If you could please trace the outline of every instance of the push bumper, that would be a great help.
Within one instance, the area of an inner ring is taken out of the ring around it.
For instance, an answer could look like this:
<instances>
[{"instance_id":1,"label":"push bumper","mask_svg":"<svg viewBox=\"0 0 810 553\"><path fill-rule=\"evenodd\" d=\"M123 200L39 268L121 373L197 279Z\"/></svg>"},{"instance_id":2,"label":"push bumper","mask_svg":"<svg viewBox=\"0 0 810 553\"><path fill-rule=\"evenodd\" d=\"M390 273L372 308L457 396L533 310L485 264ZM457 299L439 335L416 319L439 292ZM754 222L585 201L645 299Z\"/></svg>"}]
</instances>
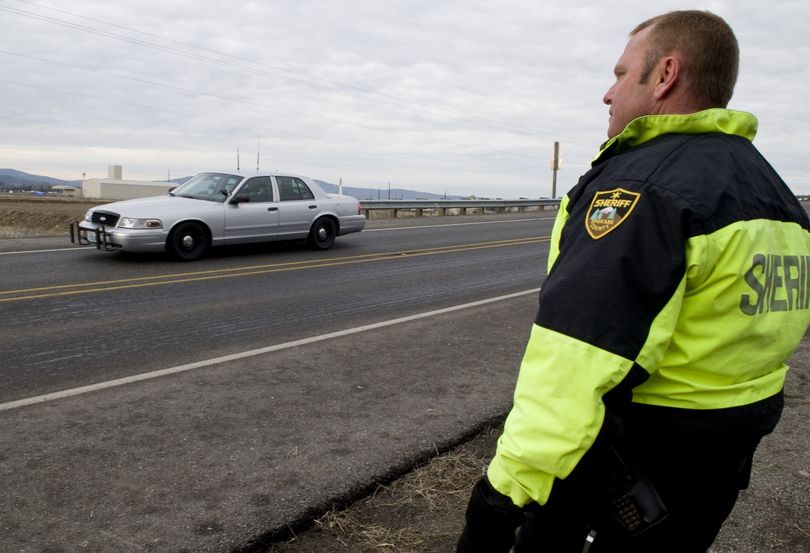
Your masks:
<instances>
[{"instance_id":1,"label":"push bumper","mask_svg":"<svg viewBox=\"0 0 810 553\"><path fill-rule=\"evenodd\" d=\"M84 246L91 245L95 245L97 249L107 251L116 251L122 248L120 245L115 245L109 238L106 227L99 225L94 228L85 228L81 226L82 221L76 220L71 222L69 226L71 243L78 244Z\"/></svg>"},{"instance_id":2,"label":"push bumper","mask_svg":"<svg viewBox=\"0 0 810 553\"><path fill-rule=\"evenodd\" d=\"M105 251L123 251L144 253L149 252L159 252L165 250L166 235L164 231L157 232L143 229L122 229L114 227L107 227L86 221L75 220L70 225L70 234L71 242L80 245L95 245L97 249Z\"/></svg>"}]
</instances>

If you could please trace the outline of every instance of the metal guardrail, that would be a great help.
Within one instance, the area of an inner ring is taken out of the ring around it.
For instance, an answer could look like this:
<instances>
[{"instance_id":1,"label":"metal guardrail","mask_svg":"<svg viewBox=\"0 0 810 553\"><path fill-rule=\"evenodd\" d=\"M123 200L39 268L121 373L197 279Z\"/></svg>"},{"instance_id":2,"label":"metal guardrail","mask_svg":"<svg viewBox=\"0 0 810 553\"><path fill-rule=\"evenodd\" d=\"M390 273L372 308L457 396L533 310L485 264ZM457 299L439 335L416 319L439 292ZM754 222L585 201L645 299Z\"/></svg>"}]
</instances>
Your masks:
<instances>
[{"instance_id":1,"label":"metal guardrail","mask_svg":"<svg viewBox=\"0 0 810 553\"><path fill-rule=\"evenodd\" d=\"M560 199L553 199L543 198L539 199L489 200L361 200L362 211L370 219L370 212L390 211L390 216L397 217L400 211L408 212L420 217L425 212L432 214L447 215L449 210L457 210L457 214L466 214L470 212L487 213L502 213L508 211L519 211L536 208L543 209L559 209ZM804 202L810 202L810 195L797 195L798 200ZM377 216L384 216L380 212Z\"/></svg>"},{"instance_id":2,"label":"metal guardrail","mask_svg":"<svg viewBox=\"0 0 810 553\"><path fill-rule=\"evenodd\" d=\"M542 209L551 208L557 209L560 203L560 199L517 199L513 200L361 200L362 211L369 217L371 211L386 211L393 212L393 217L397 217L400 211L412 212L417 216L421 216L424 212L435 213L439 215L447 215L449 210L456 210L460 214L466 214L470 211L484 213L502 213L508 211L519 211L536 208Z\"/></svg>"}]
</instances>

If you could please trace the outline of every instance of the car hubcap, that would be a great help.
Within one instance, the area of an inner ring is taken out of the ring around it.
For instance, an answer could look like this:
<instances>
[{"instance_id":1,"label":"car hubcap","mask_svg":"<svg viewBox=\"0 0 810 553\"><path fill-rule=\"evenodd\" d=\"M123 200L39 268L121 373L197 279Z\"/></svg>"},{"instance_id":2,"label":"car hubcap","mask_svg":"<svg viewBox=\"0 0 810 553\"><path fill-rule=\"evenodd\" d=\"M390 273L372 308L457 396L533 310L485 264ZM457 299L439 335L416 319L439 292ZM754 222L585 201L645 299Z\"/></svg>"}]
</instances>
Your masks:
<instances>
[{"instance_id":1,"label":"car hubcap","mask_svg":"<svg viewBox=\"0 0 810 553\"><path fill-rule=\"evenodd\" d=\"M318 234L317 232L318 238L319 240L323 241L327 239L328 233L327 235L327 230L323 227L322 227L318 229Z\"/></svg>"},{"instance_id":2,"label":"car hubcap","mask_svg":"<svg viewBox=\"0 0 810 553\"><path fill-rule=\"evenodd\" d=\"M185 249L189 250L193 248L195 244L195 240L193 236L189 235L185 235L182 239L182 247Z\"/></svg>"}]
</instances>

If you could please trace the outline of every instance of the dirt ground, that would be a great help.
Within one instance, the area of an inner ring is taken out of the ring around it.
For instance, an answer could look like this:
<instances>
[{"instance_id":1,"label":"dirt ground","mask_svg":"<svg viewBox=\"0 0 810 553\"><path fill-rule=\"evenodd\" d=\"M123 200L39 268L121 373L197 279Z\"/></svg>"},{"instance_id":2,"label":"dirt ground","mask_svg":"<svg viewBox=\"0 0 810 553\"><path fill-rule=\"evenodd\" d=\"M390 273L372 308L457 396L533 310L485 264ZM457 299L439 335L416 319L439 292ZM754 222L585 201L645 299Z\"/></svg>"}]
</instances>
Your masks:
<instances>
[{"instance_id":1,"label":"dirt ground","mask_svg":"<svg viewBox=\"0 0 810 553\"><path fill-rule=\"evenodd\" d=\"M383 551L401 553L453 552L464 522L464 513L471 489L493 455L500 428L488 428L468 442L449 452L435 458L429 463L386 486L381 486L371 495L355 503L345 510L334 510L318 518L310 529L271 546L266 553L377 553Z\"/></svg>"},{"instance_id":2,"label":"dirt ground","mask_svg":"<svg viewBox=\"0 0 810 553\"><path fill-rule=\"evenodd\" d=\"M88 209L103 203L97 200L86 201L48 197L42 197L1 195L0 200L0 238L24 238L48 236L67 235L70 222L78 218L82 218Z\"/></svg>"},{"instance_id":3,"label":"dirt ground","mask_svg":"<svg viewBox=\"0 0 810 553\"><path fill-rule=\"evenodd\" d=\"M420 467L342 510L333 510L316 519L310 528L296 534L291 531L286 538L270 546L265 553L448 553L453 551L464 522L464 513L471 489L494 454L496 441L501 431L500 427L486 429L470 441ZM786 403L781 422L774 433L764 439L756 454L750 487L741 493L738 503L708 553L810 553L810 440L807 433L810 413L810 333L793 359L785 390Z\"/></svg>"}]
</instances>

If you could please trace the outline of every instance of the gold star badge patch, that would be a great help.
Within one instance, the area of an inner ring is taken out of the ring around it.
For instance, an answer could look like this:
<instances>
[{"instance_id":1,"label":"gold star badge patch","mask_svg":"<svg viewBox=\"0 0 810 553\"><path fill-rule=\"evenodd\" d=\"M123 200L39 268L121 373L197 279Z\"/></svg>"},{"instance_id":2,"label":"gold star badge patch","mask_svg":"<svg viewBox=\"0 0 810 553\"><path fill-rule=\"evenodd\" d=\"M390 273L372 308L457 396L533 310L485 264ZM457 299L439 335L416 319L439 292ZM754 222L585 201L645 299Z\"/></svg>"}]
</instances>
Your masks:
<instances>
[{"instance_id":1,"label":"gold star badge patch","mask_svg":"<svg viewBox=\"0 0 810 553\"><path fill-rule=\"evenodd\" d=\"M598 239L615 229L629 217L642 195L619 188L614 190L597 192L594 196L587 214L585 224L589 235L594 239Z\"/></svg>"}]
</instances>

